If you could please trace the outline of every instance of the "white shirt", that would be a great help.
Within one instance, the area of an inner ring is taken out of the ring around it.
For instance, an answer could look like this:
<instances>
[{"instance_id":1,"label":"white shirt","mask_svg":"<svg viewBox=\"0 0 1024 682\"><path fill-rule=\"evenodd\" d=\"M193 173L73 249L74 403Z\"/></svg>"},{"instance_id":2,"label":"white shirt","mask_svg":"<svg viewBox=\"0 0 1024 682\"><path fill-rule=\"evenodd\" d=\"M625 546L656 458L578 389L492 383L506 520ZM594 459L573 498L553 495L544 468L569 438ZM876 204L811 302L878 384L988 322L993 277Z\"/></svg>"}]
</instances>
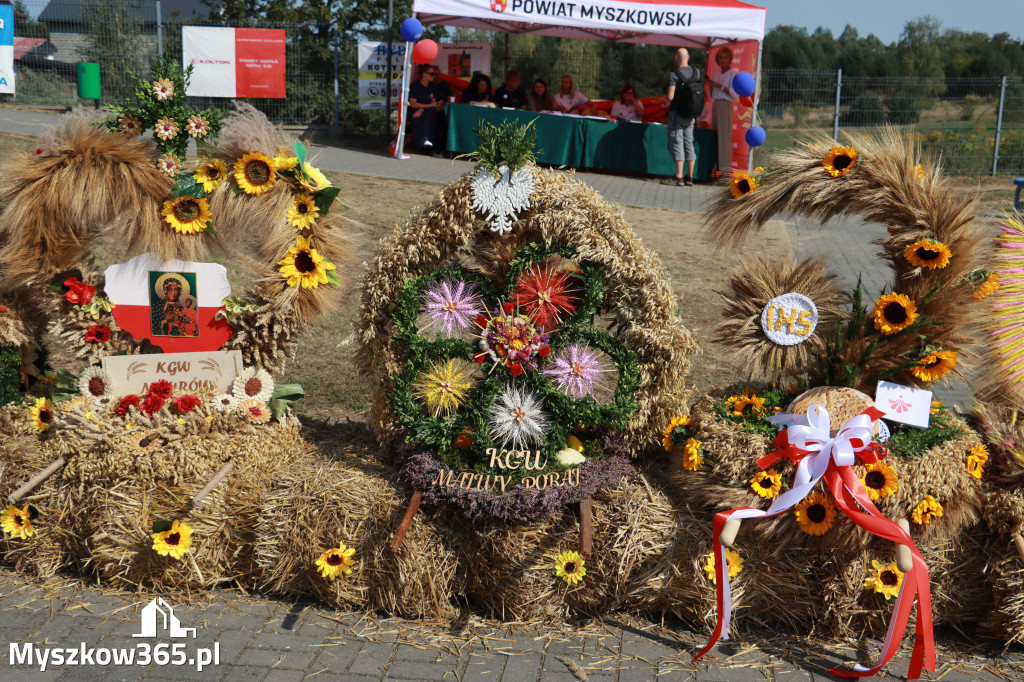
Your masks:
<instances>
[{"instance_id":1,"label":"white shirt","mask_svg":"<svg viewBox=\"0 0 1024 682\"><path fill-rule=\"evenodd\" d=\"M578 114L578 107L584 105L589 101L587 97L578 91L574 91L572 95L563 95L561 92L554 94L554 100L567 111L571 110L574 104L576 105Z\"/></svg>"},{"instance_id":2,"label":"white shirt","mask_svg":"<svg viewBox=\"0 0 1024 682\"><path fill-rule=\"evenodd\" d=\"M641 117L638 114L634 104L625 104L620 101L616 101L612 106L610 114L612 118L619 119L624 119L628 121L639 121Z\"/></svg>"},{"instance_id":3,"label":"white shirt","mask_svg":"<svg viewBox=\"0 0 1024 682\"><path fill-rule=\"evenodd\" d=\"M721 100L738 101L738 97L732 89L732 83L733 79L738 72L737 68L733 67L726 71L719 74L712 79L725 89L712 88L711 98L714 100Z\"/></svg>"}]
</instances>

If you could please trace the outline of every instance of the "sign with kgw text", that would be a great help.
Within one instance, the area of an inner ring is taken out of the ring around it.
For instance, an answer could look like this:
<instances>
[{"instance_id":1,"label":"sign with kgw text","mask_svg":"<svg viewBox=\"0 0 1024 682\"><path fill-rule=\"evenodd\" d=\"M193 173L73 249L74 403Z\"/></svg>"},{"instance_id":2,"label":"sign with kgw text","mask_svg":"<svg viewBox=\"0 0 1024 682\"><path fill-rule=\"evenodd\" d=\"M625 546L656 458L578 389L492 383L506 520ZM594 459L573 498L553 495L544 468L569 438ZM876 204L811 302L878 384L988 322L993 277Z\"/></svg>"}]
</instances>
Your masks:
<instances>
[{"instance_id":1,"label":"sign with kgw text","mask_svg":"<svg viewBox=\"0 0 1024 682\"><path fill-rule=\"evenodd\" d=\"M215 393L229 392L235 379L242 371L242 358L240 350L186 353L107 356L101 359L102 367L110 377L112 393L116 395L143 395L152 383L161 379L169 381L177 393L195 393L201 391L211 391Z\"/></svg>"}]
</instances>

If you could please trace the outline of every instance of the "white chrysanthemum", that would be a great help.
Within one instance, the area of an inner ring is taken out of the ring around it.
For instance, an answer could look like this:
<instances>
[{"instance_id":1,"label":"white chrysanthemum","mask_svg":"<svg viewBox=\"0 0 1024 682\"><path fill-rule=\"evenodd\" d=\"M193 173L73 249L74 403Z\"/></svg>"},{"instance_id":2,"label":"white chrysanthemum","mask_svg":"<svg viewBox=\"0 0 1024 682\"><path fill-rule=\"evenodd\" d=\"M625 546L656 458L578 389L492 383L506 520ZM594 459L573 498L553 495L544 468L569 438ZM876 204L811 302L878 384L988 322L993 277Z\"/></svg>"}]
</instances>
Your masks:
<instances>
[{"instance_id":1,"label":"white chrysanthemum","mask_svg":"<svg viewBox=\"0 0 1024 682\"><path fill-rule=\"evenodd\" d=\"M81 395L94 398L98 398L102 396L110 395L111 391L110 386L111 378L101 367L92 366L84 369L78 381L78 387Z\"/></svg>"},{"instance_id":2,"label":"white chrysanthemum","mask_svg":"<svg viewBox=\"0 0 1024 682\"><path fill-rule=\"evenodd\" d=\"M240 401L248 399L255 399L264 403L269 402L274 389L274 381L270 374L264 370L253 367L244 368L239 377L234 380L232 391L232 395Z\"/></svg>"},{"instance_id":3,"label":"white chrysanthemum","mask_svg":"<svg viewBox=\"0 0 1024 682\"><path fill-rule=\"evenodd\" d=\"M96 413L103 413L117 406L119 401L113 396L108 394L97 398L92 404L91 410Z\"/></svg>"},{"instance_id":4,"label":"white chrysanthemum","mask_svg":"<svg viewBox=\"0 0 1024 682\"><path fill-rule=\"evenodd\" d=\"M217 395L210 399L210 405L219 411L225 412L229 412L233 410L239 405L240 400L231 394L226 393Z\"/></svg>"},{"instance_id":5,"label":"white chrysanthemum","mask_svg":"<svg viewBox=\"0 0 1024 682\"><path fill-rule=\"evenodd\" d=\"M541 444L544 440L547 423L547 418L543 411L543 401L528 390L514 386L507 386L490 407L490 428L492 438L504 447L515 449L528 449L532 446Z\"/></svg>"},{"instance_id":6,"label":"white chrysanthemum","mask_svg":"<svg viewBox=\"0 0 1024 682\"><path fill-rule=\"evenodd\" d=\"M500 177L496 180L494 175L482 168L477 172L471 185L472 206L474 210L486 214L486 219L491 225L491 231L501 234L511 232L513 220L517 213L530 207L530 196L535 188L534 179L527 168L521 168L510 174L508 167L503 165L499 169Z\"/></svg>"}]
</instances>

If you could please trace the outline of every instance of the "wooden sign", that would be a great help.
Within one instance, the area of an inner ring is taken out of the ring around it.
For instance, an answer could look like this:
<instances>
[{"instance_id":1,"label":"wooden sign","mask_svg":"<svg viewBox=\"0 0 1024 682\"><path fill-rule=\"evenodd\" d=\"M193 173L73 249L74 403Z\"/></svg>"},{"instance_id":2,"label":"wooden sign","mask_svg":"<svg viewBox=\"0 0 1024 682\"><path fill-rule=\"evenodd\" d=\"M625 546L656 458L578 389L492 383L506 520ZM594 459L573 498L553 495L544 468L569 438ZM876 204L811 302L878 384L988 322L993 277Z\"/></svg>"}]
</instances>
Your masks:
<instances>
[{"instance_id":1,"label":"wooden sign","mask_svg":"<svg viewBox=\"0 0 1024 682\"><path fill-rule=\"evenodd\" d=\"M500 492L505 492L506 488L513 480L512 476L467 472L458 472L448 469L441 469L433 482L435 486L455 487ZM490 447L486 452L490 459L489 465L492 469L512 470L541 471L547 466L547 458L541 451L519 450L498 450ZM540 489L552 486L574 486L579 484L580 470L578 467L564 472L555 472L524 477L518 482L526 487Z\"/></svg>"},{"instance_id":2,"label":"wooden sign","mask_svg":"<svg viewBox=\"0 0 1024 682\"><path fill-rule=\"evenodd\" d=\"M153 382L163 379L169 381L177 393L195 393L201 391L211 391L215 393L229 392L235 379L243 370L241 352L237 350L186 353L106 356L101 359L102 368L110 375L112 392L116 395L144 394Z\"/></svg>"}]
</instances>

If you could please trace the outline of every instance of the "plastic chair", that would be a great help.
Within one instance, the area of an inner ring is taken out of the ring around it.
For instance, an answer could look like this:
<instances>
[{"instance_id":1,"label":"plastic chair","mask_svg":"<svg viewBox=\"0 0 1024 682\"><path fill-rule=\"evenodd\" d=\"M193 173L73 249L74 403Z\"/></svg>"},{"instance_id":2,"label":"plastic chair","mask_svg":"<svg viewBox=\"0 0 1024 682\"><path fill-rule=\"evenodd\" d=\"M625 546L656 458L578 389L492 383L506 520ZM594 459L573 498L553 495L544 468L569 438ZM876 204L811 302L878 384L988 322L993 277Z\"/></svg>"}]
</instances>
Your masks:
<instances>
[{"instance_id":1,"label":"plastic chair","mask_svg":"<svg viewBox=\"0 0 1024 682\"><path fill-rule=\"evenodd\" d=\"M1014 179L1015 189L1014 208L1019 211L1024 211L1024 199L1022 199L1022 193L1024 193L1024 177Z\"/></svg>"}]
</instances>

